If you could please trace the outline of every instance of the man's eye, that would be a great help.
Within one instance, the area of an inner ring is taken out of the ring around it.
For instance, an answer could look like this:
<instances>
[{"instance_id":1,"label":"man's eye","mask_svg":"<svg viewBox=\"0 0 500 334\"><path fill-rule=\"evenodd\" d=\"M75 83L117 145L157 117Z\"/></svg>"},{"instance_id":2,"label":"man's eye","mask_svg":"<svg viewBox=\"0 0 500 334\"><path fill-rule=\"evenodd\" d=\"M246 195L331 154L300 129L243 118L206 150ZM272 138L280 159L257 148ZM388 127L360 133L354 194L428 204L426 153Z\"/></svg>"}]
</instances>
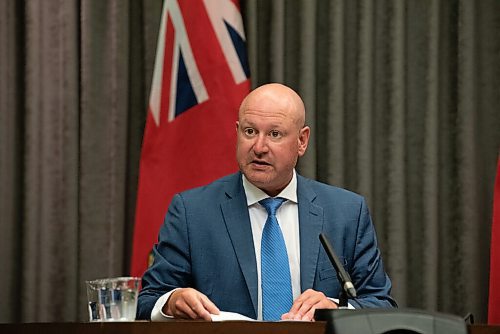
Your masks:
<instances>
[{"instance_id":1,"label":"man's eye","mask_svg":"<svg viewBox=\"0 0 500 334\"><path fill-rule=\"evenodd\" d=\"M251 128L246 128L245 130L244 128L244 133L249 136L251 136L255 134L255 130Z\"/></svg>"},{"instance_id":2,"label":"man's eye","mask_svg":"<svg viewBox=\"0 0 500 334\"><path fill-rule=\"evenodd\" d=\"M279 138L281 137L281 133L279 131L275 130L274 130L270 132L270 136L273 138Z\"/></svg>"}]
</instances>

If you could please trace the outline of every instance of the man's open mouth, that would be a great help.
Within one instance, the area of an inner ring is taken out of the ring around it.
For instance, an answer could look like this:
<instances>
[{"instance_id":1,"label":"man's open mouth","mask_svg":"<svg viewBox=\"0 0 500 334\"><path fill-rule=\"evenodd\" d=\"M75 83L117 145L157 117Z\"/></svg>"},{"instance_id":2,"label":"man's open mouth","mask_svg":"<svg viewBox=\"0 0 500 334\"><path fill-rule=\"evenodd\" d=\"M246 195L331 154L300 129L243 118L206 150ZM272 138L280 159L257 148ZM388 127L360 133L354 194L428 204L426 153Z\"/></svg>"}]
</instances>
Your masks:
<instances>
[{"instance_id":1,"label":"man's open mouth","mask_svg":"<svg viewBox=\"0 0 500 334\"><path fill-rule=\"evenodd\" d=\"M252 163L253 164L264 166L270 166L271 164L265 161L255 160L253 160Z\"/></svg>"}]
</instances>

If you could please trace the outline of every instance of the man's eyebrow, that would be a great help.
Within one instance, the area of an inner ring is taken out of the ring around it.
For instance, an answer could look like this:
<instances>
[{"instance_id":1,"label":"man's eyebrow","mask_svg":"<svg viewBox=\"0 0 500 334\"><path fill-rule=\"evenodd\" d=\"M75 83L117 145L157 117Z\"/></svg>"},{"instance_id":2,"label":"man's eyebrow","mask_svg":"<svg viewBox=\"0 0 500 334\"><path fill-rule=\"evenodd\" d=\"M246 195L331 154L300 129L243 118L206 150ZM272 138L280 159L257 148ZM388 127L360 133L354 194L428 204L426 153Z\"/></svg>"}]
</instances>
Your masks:
<instances>
[{"instance_id":1,"label":"man's eyebrow","mask_svg":"<svg viewBox=\"0 0 500 334\"><path fill-rule=\"evenodd\" d=\"M275 123L271 123L273 124L266 125L265 128L272 130L278 129L278 130L282 131L286 130L283 128L283 124ZM240 127L241 126L248 127L252 127L256 128L257 126L254 122L247 120L241 119L243 120L239 120Z\"/></svg>"},{"instance_id":2,"label":"man's eyebrow","mask_svg":"<svg viewBox=\"0 0 500 334\"><path fill-rule=\"evenodd\" d=\"M244 124L246 126L250 126L254 127L256 125L252 122L247 120L240 120L239 122L240 124Z\"/></svg>"}]
</instances>

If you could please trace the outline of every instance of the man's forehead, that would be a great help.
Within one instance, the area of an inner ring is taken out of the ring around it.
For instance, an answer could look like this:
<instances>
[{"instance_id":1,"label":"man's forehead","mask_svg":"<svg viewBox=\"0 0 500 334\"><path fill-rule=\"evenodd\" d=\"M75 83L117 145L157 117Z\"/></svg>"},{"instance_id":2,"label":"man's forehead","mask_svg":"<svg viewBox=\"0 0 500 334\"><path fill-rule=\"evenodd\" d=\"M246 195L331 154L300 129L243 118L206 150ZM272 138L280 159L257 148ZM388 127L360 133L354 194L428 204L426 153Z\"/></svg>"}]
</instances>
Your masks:
<instances>
[{"instance_id":1,"label":"man's forehead","mask_svg":"<svg viewBox=\"0 0 500 334\"><path fill-rule=\"evenodd\" d=\"M274 106L264 107L256 105L248 105L241 111L241 116L251 118L255 117L262 118L287 118L292 117L292 113L289 109L278 106Z\"/></svg>"},{"instance_id":2,"label":"man's forehead","mask_svg":"<svg viewBox=\"0 0 500 334\"><path fill-rule=\"evenodd\" d=\"M280 109L273 109L265 110L259 109L249 108L242 111L239 116L240 122L255 123L275 123L280 124L286 122L291 121L295 118L290 112Z\"/></svg>"}]
</instances>

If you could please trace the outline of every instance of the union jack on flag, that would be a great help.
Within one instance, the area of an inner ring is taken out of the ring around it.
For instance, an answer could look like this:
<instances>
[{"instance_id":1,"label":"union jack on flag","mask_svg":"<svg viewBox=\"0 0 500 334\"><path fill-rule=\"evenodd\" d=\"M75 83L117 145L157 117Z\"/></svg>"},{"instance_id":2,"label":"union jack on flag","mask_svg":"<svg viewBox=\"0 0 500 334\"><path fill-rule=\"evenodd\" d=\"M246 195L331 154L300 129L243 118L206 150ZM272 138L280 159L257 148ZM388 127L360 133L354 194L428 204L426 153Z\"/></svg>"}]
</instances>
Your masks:
<instances>
[{"instance_id":1,"label":"union jack on flag","mask_svg":"<svg viewBox=\"0 0 500 334\"><path fill-rule=\"evenodd\" d=\"M245 36L238 1L224 0L165 0L163 9L145 131L141 156L131 270L132 275L141 276L147 267L148 255L154 244L170 202L175 193L208 183L222 176L237 170L235 157L236 135L235 125L239 105L250 89L249 71L246 53Z\"/></svg>"}]
</instances>

